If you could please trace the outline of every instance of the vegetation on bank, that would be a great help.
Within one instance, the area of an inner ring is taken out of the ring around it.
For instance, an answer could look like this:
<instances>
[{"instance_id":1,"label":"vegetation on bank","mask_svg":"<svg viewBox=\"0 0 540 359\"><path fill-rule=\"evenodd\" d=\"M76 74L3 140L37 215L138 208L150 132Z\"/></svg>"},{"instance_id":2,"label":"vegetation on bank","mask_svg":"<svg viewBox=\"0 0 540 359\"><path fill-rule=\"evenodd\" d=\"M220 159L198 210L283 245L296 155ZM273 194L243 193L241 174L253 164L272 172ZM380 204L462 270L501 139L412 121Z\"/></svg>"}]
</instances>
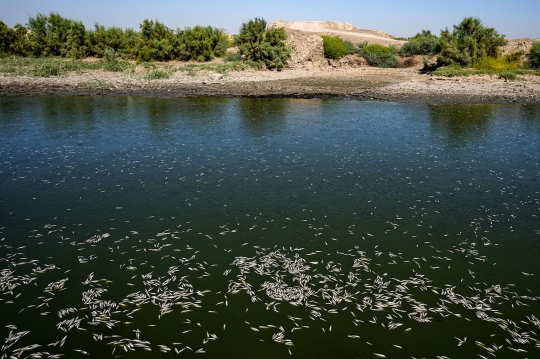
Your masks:
<instances>
[{"instance_id":1,"label":"vegetation on bank","mask_svg":"<svg viewBox=\"0 0 540 359\"><path fill-rule=\"evenodd\" d=\"M287 37L284 28L268 29L265 19L255 18L242 24L238 36L230 36L224 30L210 26L198 26L173 30L156 20L145 19L140 25L138 30L103 26L96 23L93 29L86 29L82 22L65 18L56 13L47 15L39 14L30 18L25 26L17 24L12 29L0 21L0 74L39 76L55 76L95 69L140 75L139 64L157 61L166 62L171 60L190 61L188 65L165 71L145 68L143 79L161 79L170 77L176 71L184 71L190 74L203 70L210 70L222 73L249 68L261 69L265 68L282 70L293 51L284 44ZM468 17L451 29L442 30L439 37L428 30L422 30L400 47L363 43L355 45L336 36L323 36L324 53L327 58L337 60L347 55L355 54L366 59L368 65L380 67L395 67L398 61L396 56L411 57L420 55L424 57L424 71L443 76L462 76L472 74L494 74L511 81L521 74L540 74L540 43L533 44L528 54L519 52L502 55L501 48L506 44L505 37L493 28L485 27L479 18ZM211 60L220 57L225 60L221 63L207 63ZM97 58L99 61L81 61L89 57ZM238 51L226 50L235 45ZM436 57L436 63L430 60Z\"/></svg>"},{"instance_id":2,"label":"vegetation on bank","mask_svg":"<svg viewBox=\"0 0 540 359\"><path fill-rule=\"evenodd\" d=\"M395 47L391 46L386 46L378 44L371 44L363 43L358 45L358 55L366 59L366 60L370 66L380 67L385 68L390 68L395 66L397 62L396 56L395 55L396 51Z\"/></svg>"},{"instance_id":3,"label":"vegetation on bank","mask_svg":"<svg viewBox=\"0 0 540 359\"><path fill-rule=\"evenodd\" d=\"M264 63L267 68L281 70L290 56L292 50L283 43L287 37L284 28L266 29L267 25L266 21L261 18L256 18L242 24L240 31L234 42L239 49L241 57L247 61Z\"/></svg>"},{"instance_id":4,"label":"vegetation on bank","mask_svg":"<svg viewBox=\"0 0 540 359\"><path fill-rule=\"evenodd\" d=\"M443 76L464 76L472 74L486 74L495 75L508 80L516 79L519 74L531 74L538 75L540 67L540 43L533 44L527 56L524 52L518 52L502 55L501 49L506 43L505 36L499 33L493 28L485 27L479 18L467 17L451 30L447 29L441 31L440 36L436 36L429 30L423 30L409 39L399 38L408 41L399 48L377 44L371 44L363 43L356 45L351 44L346 46L346 41L334 36L323 36L323 44L325 56L330 59L339 59L348 54L355 53L359 56L365 58L370 66L383 67L395 67L397 63L396 56L411 57L419 55L424 56L424 72L431 72ZM430 65L428 60L436 56L436 65Z\"/></svg>"},{"instance_id":5,"label":"vegetation on bank","mask_svg":"<svg viewBox=\"0 0 540 359\"><path fill-rule=\"evenodd\" d=\"M210 26L198 26L173 30L156 20L145 19L140 25L138 31L131 28L107 27L95 23L94 29L86 29L82 22L64 18L55 12L48 15L39 14L34 17L30 17L26 26L18 24L12 29L0 20L0 71L4 73L24 73L36 76L62 74L72 71L82 71L86 69L101 69L109 71L132 71L134 66L131 62L143 63L157 61L164 62L172 60L206 62L218 57L225 57L228 48L234 45L239 47L240 53L225 64L220 64L220 73L229 69L256 68L282 69L292 51L283 44L287 36L282 28L266 30L266 20L257 18L242 24L239 35L233 40L224 30ZM103 60L97 63L78 61L90 57L94 57ZM211 68L211 66L191 66L190 68ZM69 59L72 61L64 61L60 59ZM163 75L154 75L150 77L158 77Z\"/></svg>"},{"instance_id":6,"label":"vegetation on bank","mask_svg":"<svg viewBox=\"0 0 540 359\"><path fill-rule=\"evenodd\" d=\"M244 61L234 61L213 63L201 62L177 63L165 63L149 62L137 64L126 61L122 61L108 62L103 59L95 61L77 60L72 60L59 57L0 57L0 75L15 76L45 77L58 76L65 76L71 73L81 74L90 70L99 70L122 73L124 75L137 80L157 80L171 78L175 72L184 72L190 75L195 75L200 71L211 71L226 75L229 71L236 71L250 69L255 69L260 70L264 67L263 63ZM165 72L167 76L163 75Z\"/></svg>"},{"instance_id":7,"label":"vegetation on bank","mask_svg":"<svg viewBox=\"0 0 540 359\"><path fill-rule=\"evenodd\" d=\"M343 39L337 36L322 35L323 42L324 56L327 58L337 60L348 54L348 49Z\"/></svg>"}]
</instances>

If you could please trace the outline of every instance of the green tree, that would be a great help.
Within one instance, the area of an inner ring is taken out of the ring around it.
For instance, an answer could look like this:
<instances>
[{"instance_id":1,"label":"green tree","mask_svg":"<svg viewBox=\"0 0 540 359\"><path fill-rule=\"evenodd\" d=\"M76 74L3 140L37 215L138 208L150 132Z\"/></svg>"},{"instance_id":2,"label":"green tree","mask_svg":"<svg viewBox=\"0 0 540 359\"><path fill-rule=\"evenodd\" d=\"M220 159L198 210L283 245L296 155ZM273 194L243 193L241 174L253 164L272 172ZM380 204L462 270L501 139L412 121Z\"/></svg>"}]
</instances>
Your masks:
<instances>
[{"instance_id":1,"label":"green tree","mask_svg":"<svg viewBox=\"0 0 540 359\"><path fill-rule=\"evenodd\" d=\"M131 57L136 40L132 44L128 44L126 40L129 31L133 32L133 30L129 29L125 31L118 27L114 27L106 28L102 25L96 23L94 26L94 31L87 31L87 41L89 49L89 53L94 56L101 58L108 49L112 49L115 53L123 54L127 57Z\"/></svg>"},{"instance_id":2,"label":"green tree","mask_svg":"<svg viewBox=\"0 0 540 359\"><path fill-rule=\"evenodd\" d=\"M12 54L12 49L15 42L16 36L15 31L6 25L5 23L0 20L0 56L4 56Z\"/></svg>"},{"instance_id":3,"label":"green tree","mask_svg":"<svg viewBox=\"0 0 540 359\"><path fill-rule=\"evenodd\" d=\"M454 25L453 31L446 29L441 32L441 51L438 60L440 65L450 65L455 64L469 67L486 57L497 57L500 52L500 47L506 44L505 37L497 32L494 28L484 27L479 18L467 17L458 25Z\"/></svg>"},{"instance_id":4,"label":"green tree","mask_svg":"<svg viewBox=\"0 0 540 359\"><path fill-rule=\"evenodd\" d=\"M158 21L154 21L146 19L140 24L140 35L136 47L137 61L166 61L174 58L173 45L175 41L175 37L173 31Z\"/></svg>"},{"instance_id":5,"label":"green tree","mask_svg":"<svg viewBox=\"0 0 540 359\"><path fill-rule=\"evenodd\" d=\"M36 17L29 17L28 24L28 42L29 52L36 56L56 56L73 57L78 58L86 55L86 45L85 47L86 30L82 22L68 19L62 17L56 13L51 13L47 16L39 13Z\"/></svg>"},{"instance_id":6,"label":"green tree","mask_svg":"<svg viewBox=\"0 0 540 359\"><path fill-rule=\"evenodd\" d=\"M224 30L209 26L205 27L201 26L195 26L195 27L177 31L177 35L178 57L183 60L207 61L224 55L227 47L228 38Z\"/></svg>"},{"instance_id":7,"label":"green tree","mask_svg":"<svg viewBox=\"0 0 540 359\"><path fill-rule=\"evenodd\" d=\"M240 50L241 54L245 60L257 62L263 62L267 68L274 68L281 70L290 56L291 49L285 46L284 41L287 37L284 28L279 28L266 30L267 22L261 18L256 18L242 24L240 31L235 40Z\"/></svg>"}]
</instances>

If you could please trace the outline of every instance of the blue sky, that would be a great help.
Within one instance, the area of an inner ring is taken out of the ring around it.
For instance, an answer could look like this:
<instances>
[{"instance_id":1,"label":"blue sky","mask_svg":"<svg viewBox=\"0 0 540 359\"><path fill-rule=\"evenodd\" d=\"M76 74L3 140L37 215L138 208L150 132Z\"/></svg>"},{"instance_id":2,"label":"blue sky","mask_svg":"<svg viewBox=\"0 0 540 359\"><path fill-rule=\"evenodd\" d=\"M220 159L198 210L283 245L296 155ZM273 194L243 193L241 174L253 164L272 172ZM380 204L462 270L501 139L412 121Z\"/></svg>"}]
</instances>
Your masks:
<instances>
[{"instance_id":1,"label":"blue sky","mask_svg":"<svg viewBox=\"0 0 540 359\"><path fill-rule=\"evenodd\" d=\"M233 1L199 0L190 1L177 0L1 0L0 19L10 26L20 23L25 24L29 15L34 16L38 13L58 12L65 17L80 20L89 28L96 22L107 26L136 27L146 18L159 20L171 28L181 28L197 25L211 25L225 29L229 32L236 33L242 22L255 17L264 17L268 22L276 20L326 20L352 23L358 28L383 30L395 36L408 37L423 29L429 29L438 34L440 30L458 23L466 16L480 17L486 26L494 27L501 33L512 38L528 37L540 38L540 0L516 0L512 1L494 0L449 0L445 1L427 0L373 0L367 1L309 0Z\"/></svg>"}]
</instances>

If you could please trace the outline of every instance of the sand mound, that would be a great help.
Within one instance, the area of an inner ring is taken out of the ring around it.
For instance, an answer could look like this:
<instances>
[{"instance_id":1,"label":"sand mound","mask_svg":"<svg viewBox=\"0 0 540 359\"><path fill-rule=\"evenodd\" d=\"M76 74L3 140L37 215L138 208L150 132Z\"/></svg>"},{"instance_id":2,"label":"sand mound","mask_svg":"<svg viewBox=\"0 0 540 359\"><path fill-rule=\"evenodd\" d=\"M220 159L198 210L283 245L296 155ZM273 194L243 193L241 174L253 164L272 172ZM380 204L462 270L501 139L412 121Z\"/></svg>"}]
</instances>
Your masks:
<instances>
[{"instance_id":1,"label":"sand mound","mask_svg":"<svg viewBox=\"0 0 540 359\"><path fill-rule=\"evenodd\" d=\"M311 67L319 67L328 65L328 61L324 57L323 43L321 35L327 35L338 36L355 44L364 42L381 44L386 45L393 45L400 47L405 41L395 40L391 35L379 30L359 30L353 25L349 23L345 23L325 21L283 21L279 20L269 24L267 28L284 28L287 33L288 37L286 44L292 48L293 52L287 66L294 68ZM351 66L353 67L362 66L362 64L349 61L343 62L332 62L330 66Z\"/></svg>"},{"instance_id":2,"label":"sand mound","mask_svg":"<svg viewBox=\"0 0 540 359\"><path fill-rule=\"evenodd\" d=\"M285 21L279 20L269 24L268 28L282 27L286 29L296 30L308 32L322 32L330 30L337 30L354 31L358 29L351 24L346 22L342 23L341 22L319 21Z\"/></svg>"},{"instance_id":3,"label":"sand mound","mask_svg":"<svg viewBox=\"0 0 540 359\"><path fill-rule=\"evenodd\" d=\"M327 62L324 56L323 41L321 37L317 35L295 30L287 29L287 39L284 44L294 49L288 62L288 67L296 68L309 67L317 67L326 66Z\"/></svg>"},{"instance_id":4,"label":"sand mound","mask_svg":"<svg viewBox=\"0 0 540 359\"><path fill-rule=\"evenodd\" d=\"M538 39L523 38L519 39L511 39L507 38L507 45L505 45L502 49L503 54L507 54L509 53L522 51L526 53L528 53L532 44L535 42L540 42L540 38Z\"/></svg>"},{"instance_id":5,"label":"sand mound","mask_svg":"<svg viewBox=\"0 0 540 359\"><path fill-rule=\"evenodd\" d=\"M382 45L388 45L392 44L396 46L400 46L405 42L403 41L397 40L392 36L380 30L358 30L356 27L349 23L345 23L325 21L283 21L279 20L269 24L268 29L282 27L286 30L293 30L320 35L326 34L340 37L356 44L363 42L384 44Z\"/></svg>"}]
</instances>

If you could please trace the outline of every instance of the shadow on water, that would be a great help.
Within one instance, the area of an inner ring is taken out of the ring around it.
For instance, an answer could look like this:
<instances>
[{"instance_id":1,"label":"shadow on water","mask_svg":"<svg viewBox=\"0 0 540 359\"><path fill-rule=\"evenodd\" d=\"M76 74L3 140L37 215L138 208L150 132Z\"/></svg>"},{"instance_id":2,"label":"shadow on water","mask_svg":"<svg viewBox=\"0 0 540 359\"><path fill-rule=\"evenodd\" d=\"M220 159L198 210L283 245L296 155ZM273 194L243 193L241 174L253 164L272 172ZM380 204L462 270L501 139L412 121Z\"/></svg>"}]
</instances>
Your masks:
<instances>
[{"instance_id":1,"label":"shadow on water","mask_svg":"<svg viewBox=\"0 0 540 359\"><path fill-rule=\"evenodd\" d=\"M443 138L448 145L452 147L464 147L469 145L482 138L490 126L490 121L493 117L496 111L497 105L429 105L431 128L433 133Z\"/></svg>"}]
</instances>

